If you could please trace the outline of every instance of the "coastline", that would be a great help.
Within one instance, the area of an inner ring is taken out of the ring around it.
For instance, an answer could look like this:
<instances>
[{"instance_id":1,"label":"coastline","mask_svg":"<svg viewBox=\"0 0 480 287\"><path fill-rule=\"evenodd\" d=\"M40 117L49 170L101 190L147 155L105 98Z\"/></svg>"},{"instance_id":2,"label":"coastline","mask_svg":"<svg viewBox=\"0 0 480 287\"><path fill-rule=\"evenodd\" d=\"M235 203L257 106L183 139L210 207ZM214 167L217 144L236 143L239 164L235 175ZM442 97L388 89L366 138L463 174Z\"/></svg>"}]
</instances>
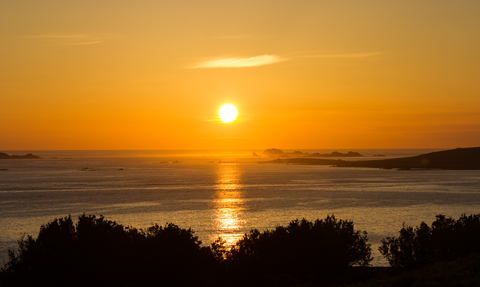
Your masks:
<instances>
[{"instance_id":1,"label":"coastline","mask_svg":"<svg viewBox=\"0 0 480 287\"><path fill-rule=\"evenodd\" d=\"M290 164L313 165L330 165L334 167L360 167L369 168L392 169L410 170L415 169L431 169L454 170L480 170L480 147L473 147L471 148L459 148L451 150L439 151L415 156L389 159L354 161L323 159L301 158L277 159L261 163L281 163Z\"/></svg>"}]
</instances>

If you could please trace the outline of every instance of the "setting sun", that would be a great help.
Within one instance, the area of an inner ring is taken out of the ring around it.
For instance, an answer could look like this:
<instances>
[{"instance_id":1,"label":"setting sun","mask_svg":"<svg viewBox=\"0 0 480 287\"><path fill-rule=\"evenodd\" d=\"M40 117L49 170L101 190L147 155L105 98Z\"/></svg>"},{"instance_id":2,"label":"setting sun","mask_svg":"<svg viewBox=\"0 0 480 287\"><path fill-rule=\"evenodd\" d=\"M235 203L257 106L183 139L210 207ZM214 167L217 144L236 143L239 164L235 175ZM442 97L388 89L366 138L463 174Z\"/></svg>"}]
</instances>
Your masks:
<instances>
[{"instance_id":1,"label":"setting sun","mask_svg":"<svg viewBox=\"0 0 480 287\"><path fill-rule=\"evenodd\" d=\"M238 111L236 107L232 104L224 104L219 110L219 114L220 120L224 123L228 123L232 122L236 119L238 115Z\"/></svg>"},{"instance_id":2,"label":"setting sun","mask_svg":"<svg viewBox=\"0 0 480 287\"><path fill-rule=\"evenodd\" d=\"M2 30L0 61L0 98L5 109L0 113L0 152L11 150L142 150L264 149L273 146L294 149L445 148L477 146L480 141L480 89L479 81L480 51L480 1L422 1L421 6L415 0L395 1L343 1L167 1L139 1L118 0L113 11L108 1L52 1L0 1L0 27L9 27ZM220 106L233 103L228 112L219 116Z\"/></svg>"},{"instance_id":3,"label":"setting sun","mask_svg":"<svg viewBox=\"0 0 480 287\"><path fill-rule=\"evenodd\" d=\"M411 0L391 1L188 0L184 1L132 0L98 1L0 1L0 185L0 287L11 285L29 286L42 281L54 286L67 280L87 264L104 268L81 269L84 275L75 277L78 286L107 282L111 285L152 285L160 281L166 285L302 285L361 284L368 279L371 285L394 285L403 277L413 284L448 285L445 278L480 287L480 276L472 270L480 269L480 244L473 244L480 231L480 1ZM395 271L413 266L425 269L400 272ZM442 270L442 276L434 276L433 269ZM437 226L441 226L441 238L437 238Z\"/></svg>"}]
</instances>

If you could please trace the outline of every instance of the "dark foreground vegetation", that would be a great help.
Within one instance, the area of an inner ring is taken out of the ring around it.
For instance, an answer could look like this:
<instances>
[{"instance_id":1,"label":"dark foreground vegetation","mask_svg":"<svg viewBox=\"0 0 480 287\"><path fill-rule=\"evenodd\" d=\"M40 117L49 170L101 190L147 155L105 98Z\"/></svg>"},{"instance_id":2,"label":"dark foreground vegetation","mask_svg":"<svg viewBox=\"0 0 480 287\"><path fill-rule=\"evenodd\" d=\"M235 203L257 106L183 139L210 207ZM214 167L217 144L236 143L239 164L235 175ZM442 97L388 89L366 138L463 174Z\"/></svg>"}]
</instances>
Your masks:
<instances>
[{"instance_id":1,"label":"dark foreground vegetation","mask_svg":"<svg viewBox=\"0 0 480 287\"><path fill-rule=\"evenodd\" d=\"M437 215L435 221L429 226L424 222L414 229L412 226L404 226L399 233L399 237L388 237L382 240L382 245L380 249L381 254L385 256L389 263L393 267L400 267L409 269L432 265L438 262L449 262L460 258L464 258L473 253L480 253L480 214L467 216L463 215L457 220L441 215Z\"/></svg>"},{"instance_id":2,"label":"dark foreground vegetation","mask_svg":"<svg viewBox=\"0 0 480 287\"><path fill-rule=\"evenodd\" d=\"M451 262L440 262L433 265L412 269L401 269L391 268L390 272L386 272L386 274L377 276L371 280L353 285L351 286L360 287L415 287L438 286L467 286L476 287L480 286L480 256L477 254L472 254L464 258L460 258Z\"/></svg>"},{"instance_id":3,"label":"dark foreground vegetation","mask_svg":"<svg viewBox=\"0 0 480 287\"><path fill-rule=\"evenodd\" d=\"M41 227L38 237L26 236L19 241L18 251L9 251L9 261L3 269L1 276L1 286L148 286L152 284L166 286L276 286L279 281L286 282L317 283L330 281L340 277L345 270L353 265L368 266L371 259L371 251L366 234L355 230L351 221L338 220L333 216L313 222L294 220L287 226L261 232L255 229L246 235L230 250L220 238L209 246L204 248L191 229L183 229L173 224L162 226L154 225L145 230L126 227L101 217L82 215L75 224L70 216L56 219Z\"/></svg>"},{"instance_id":4,"label":"dark foreground vegetation","mask_svg":"<svg viewBox=\"0 0 480 287\"><path fill-rule=\"evenodd\" d=\"M209 246L202 246L192 229L183 229L171 223L161 226L155 224L144 230L124 226L100 217L83 214L75 224L70 216L54 220L41 227L38 237L24 236L18 243L18 249L9 251L9 260L0 273L0 286L211 286L470 286L480 286L480 215L461 216L458 220L439 215L430 227L424 221L416 228L405 226L400 230L399 237L388 237L382 240L381 252L387 259L393 268L370 268L371 251L366 232L356 231L352 221L337 220L333 215L313 222L304 219L291 221L288 225L261 232L254 228L230 249L220 237Z\"/></svg>"}]
</instances>

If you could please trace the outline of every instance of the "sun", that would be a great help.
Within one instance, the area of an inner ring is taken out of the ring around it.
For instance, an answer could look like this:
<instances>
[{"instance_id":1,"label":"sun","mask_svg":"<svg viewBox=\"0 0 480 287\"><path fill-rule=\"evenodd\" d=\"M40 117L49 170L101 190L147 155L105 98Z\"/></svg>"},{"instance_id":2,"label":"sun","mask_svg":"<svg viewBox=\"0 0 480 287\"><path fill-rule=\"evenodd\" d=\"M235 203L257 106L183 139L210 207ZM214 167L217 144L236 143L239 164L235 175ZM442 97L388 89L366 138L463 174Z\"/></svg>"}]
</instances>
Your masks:
<instances>
[{"instance_id":1,"label":"sun","mask_svg":"<svg viewBox=\"0 0 480 287\"><path fill-rule=\"evenodd\" d=\"M232 122L236 119L238 115L238 111L236 107L232 104L224 104L219 110L219 114L220 120L224 123L228 123Z\"/></svg>"}]
</instances>

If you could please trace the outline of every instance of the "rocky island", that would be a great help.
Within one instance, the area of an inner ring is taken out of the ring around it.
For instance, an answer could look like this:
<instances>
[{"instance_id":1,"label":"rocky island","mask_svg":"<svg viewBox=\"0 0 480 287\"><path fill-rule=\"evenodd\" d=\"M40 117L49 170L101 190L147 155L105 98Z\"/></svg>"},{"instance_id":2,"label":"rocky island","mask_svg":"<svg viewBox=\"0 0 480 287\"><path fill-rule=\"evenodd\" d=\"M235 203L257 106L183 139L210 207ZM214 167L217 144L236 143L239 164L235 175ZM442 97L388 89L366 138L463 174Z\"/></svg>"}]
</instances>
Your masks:
<instances>
[{"instance_id":1,"label":"rocky island","mask_svg":"<svg viewBox=\"0 0 480 287\"><path fill-rule=\"evenodd\" d=\"M25 155L9 155L6 153L0 152L0 159L38 159L42 158L36 155L32 155L34 154L29 153Z\"/></svg>"},{"instance_id":2,"label":"rocky island","mask_svg":"<svg viewBox=\"0 0 480 287\"><path fill-rule=\"evenodd\" d=\"M457 170L476 170L480 169L480 147L474 147L470 148L459 148L450 150L434 152L411 157L377 160L352 161L325 159L301 158L278 159L266 162L267 163L305 164L306 165L329 165L337 167L367 167L371 168L396 169L408 170L409 169L434 169Z\"/></svg>"},{"instance_id":3,"label":"rocky island","mask_svg":"<svg viewBox=\"0 0 480 287\"><path fill-rule=\"evenodd\" d=\"M349 151L348 153L341 153L336 151L329 154L325 154L315 153L310 154L305 152L297 151L292 152L288 153L276 148L266 149L262 154L265 156L270 157L362 157L361 153Z\"/></svg>"}]
</instances>

